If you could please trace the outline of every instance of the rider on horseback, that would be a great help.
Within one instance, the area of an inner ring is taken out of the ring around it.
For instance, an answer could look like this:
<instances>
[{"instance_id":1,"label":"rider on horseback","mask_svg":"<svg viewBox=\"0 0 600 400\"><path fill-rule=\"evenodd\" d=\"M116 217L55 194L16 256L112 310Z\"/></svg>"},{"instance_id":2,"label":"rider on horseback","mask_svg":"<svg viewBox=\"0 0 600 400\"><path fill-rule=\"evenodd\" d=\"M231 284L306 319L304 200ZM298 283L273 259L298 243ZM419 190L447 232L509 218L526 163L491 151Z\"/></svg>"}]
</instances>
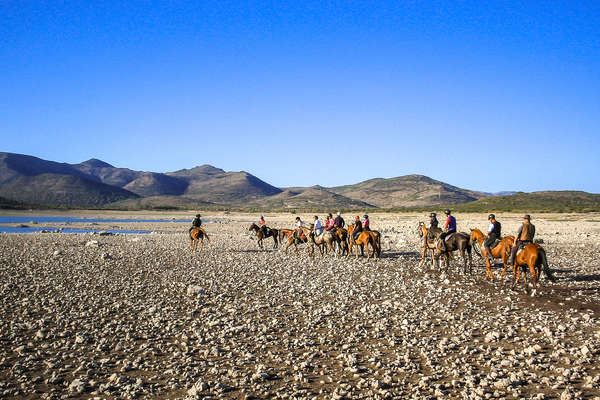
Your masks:
<instances>
[{"instance_id":1,"label":"rider on horseback","mask_svg":"<svg viewBox=\"0 0 600 400\"><path fill-rule=\"evenodd\" d=\"M366 231L370 231L370 223L369 218L367 214L366 214L363 216L364 220L362 226L363 224L363 230Z\"/></svg>"},{"instance_id":2,"label":"rider on horseback","mask_svg":"<svg viewBox=\"0 0 600 400\"><path fill-rule=\"evenodd\" d=\"M515 237L515 243L511 251L511 255L510 259L509 264L514 264L515 258L518 250L522 248L528 244L533 243L533 239L535 235L535 227L530 221L531 217L528 214L524 216L523 224L520 227Z\"/></svg>"},{"instance_id":3,"label":"rider on horseback","mask_svg":"<svg viewBox=\"0 0 600 400\"><path fill-rule=\"evenodd\" d=\"M496 241L501 239L501 225L496 219L494 214L491 214L487 217L490 223L486 240L484 242L484 247L487 252L487 256L491 264L493 261L492 256L491 247Z\"/></svg>"},{"instance_id":4,"label":"rider on horseback","mask_svg":"<svg viewBox=\"0 0 600 400\"><path fill-rule=\"evenodd\" d=\"M337 228L344 228L345 222L343 218L341 216L341 212L338 211L337 214L336 218L334 220L334 227Z\"/></svg>"},{"instance_id":5,"label":"rider on horseback","mask_svg":"<svg viewBox=\"0 0 600 400\"><path fill-rule=\"evenodd\" d=\"M301 228L305 225L299 216L295 218L296 222L296 228L294 232L294 238L297 240L303 236L304 236L304 233L303 233Z\"/></svg>"},{"instance_id":6,"label":"rider on horseback","mask_svg":"<svg viewBox=\"0 0 600 400\"><path fill-rule=\"evenodd\" d=\"M325 225L326 226L325 230L328 231L332 231L332 233L335 229L334 228L334 221L331 213L329 213L326 220Z\"/></svg>"},{"instance_id":7,"label":"rider on horseback","mask_svg":"<svg viewBox=\"0 0 600 400\"><path fill-rule=\"evenodd\" d=\"M355 218L355 220L352 238L353 238L353 241L357 241L356 240L362 231L363 233L363 228L362 224L358 215Z\"/></svg>"},{"instance_id":8,"label":"rider on horseback","mask_svg":"<svg viewBox=\"0 0 600 400\"><path fill-rule=\"evenodd\" d=\"M189 232L196 228L200 228L202 224L201 217L200 213L199 215L198 213L195 218L194 218L192 222L192 226L189 228Z\"/></svg>"},{"instance_id":9,"label":"rider on horseback","mask_svg":"<svg viewBox=\"0 0 600 400\"><path fill-rule=\"evenodd\" d=\"M264 216L261 215L259 220L260 232L262 233L263 237L267 237L268 231L264 217Z\"/></svg>"},{"instance_id":10,"label":"rider on horseback","mask_svg":"<svg viewBox=\"0 0 600 400\"><path fill-rule=\"evenodd\" d=\"M436 217L436 213L434 212L433 212L429 214L430 219L429 230L430 230L433 228L438 228L438 221Z\"/></svg>"},{"instance_id":11,"label":"rider on horseback","mask_svg":"<svg viewBox=\"0 0 600 400\"><path fill-rule=\"evenodd\" d=\"M322 224L318 217L319 216L314 216L314 220L315 220L314 224L314 228L315 236L319 236L322 234L323 230Z\"/></svg>"},{"instance_id":12,"label":"rider on horseback","mask_svg":"<svg viewBox=\"0 0 600 400\"><path fill-rule=\"evenodd\" d=\"M457 229L456 221L455 217L451 215L451 211L448 209L444 211L447 218L444 228L445 228L445 232L440 233L440 238L444 247L445 248L446 248L446 244L445 240L446 236L447 236L453 233L456 233Z\"/></svg>"}]
</instances>

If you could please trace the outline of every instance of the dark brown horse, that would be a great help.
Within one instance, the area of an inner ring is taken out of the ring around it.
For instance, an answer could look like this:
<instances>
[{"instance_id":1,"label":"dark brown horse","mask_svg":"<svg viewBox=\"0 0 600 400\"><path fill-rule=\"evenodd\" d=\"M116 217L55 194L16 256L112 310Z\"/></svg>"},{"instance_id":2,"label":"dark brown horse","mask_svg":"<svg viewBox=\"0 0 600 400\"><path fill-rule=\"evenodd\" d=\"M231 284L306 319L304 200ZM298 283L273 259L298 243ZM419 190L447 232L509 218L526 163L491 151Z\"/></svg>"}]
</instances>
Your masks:
<instances>
[{"instance_id":1,"label":"dark brown horse","mask_svg":"<svg viewBox=\"0 0 600 400\"><path fill-rule=\"evenodd\" d=\"M520 278L521 270L522 268L524 275L525 291L528 292L527 281L527 266L531 275L533 290L532 295L536 294L536 286L542 271L545 273L549 280L554 281L555 279L549 268L545 250L538 244L529 243L516 255L513 266L514 279L512 289L513 289Z\"/></svg>"},{"instance_id":2,"label":"dark brown horse","mask_svg":"<svg viewBox=\"0 0 600 400\"><path fill-rule=\"evenodd\" d=\"M191 242L190 244L192 251L195 251L199 241L200 243L200 251L202 251L204 247L204 239L206 238L207 241L210 242L209 238L204 229L200 228L201 227L197 227L190 230L189 234Z\"/></svg>"},{"instance_id":3,"label":"dark brown horse","mask_svg":"<svg viewBox=\"0 0 600 400\"><path fill-rule=\"evenodd\" d=\"M472 247L470 243L470 237L468 234L461 232L457 232L447 236L443 240L439 235L435 242L436 250L435 256L441 269L441 264L440 255L444 255L446 267L446 271L448 271L449 267L450 254L454 251L459 250L463 259L464 269L464 273L471 272L472 270ZM465 254L465 250L468 254L469 264L469 268L467 268L467 258Z\"/></svg>"},{"instance_id":4,"label":"dark brown horse","mask_svg":"<svg viewBox=\"0 0 600 400\"><path fill-rule=\"evenodd\" d=\"M348 254L349 252L348 241L348 232L346 229L342 228L336 228L334 232L333 233L334 239L338 248L340 255Z\"/></svg>"},{"instance_id":5,"label":"dark brown horse","mask_svg":"<svg viewBox=\"0 0 600 400\"><path fill-rule=\"evenodd\" d=\"M276 229L270 228L264 233L257 224L254 223L250 226L249 231L254 231L256 235L257 239L258 245L262 250L263 246L262 242L264 238L273 237L274 241L274 245L273 247L275 250L278 246L279 242L278 237L279 239L279 231Z\"/></svg>"}]
</instances>

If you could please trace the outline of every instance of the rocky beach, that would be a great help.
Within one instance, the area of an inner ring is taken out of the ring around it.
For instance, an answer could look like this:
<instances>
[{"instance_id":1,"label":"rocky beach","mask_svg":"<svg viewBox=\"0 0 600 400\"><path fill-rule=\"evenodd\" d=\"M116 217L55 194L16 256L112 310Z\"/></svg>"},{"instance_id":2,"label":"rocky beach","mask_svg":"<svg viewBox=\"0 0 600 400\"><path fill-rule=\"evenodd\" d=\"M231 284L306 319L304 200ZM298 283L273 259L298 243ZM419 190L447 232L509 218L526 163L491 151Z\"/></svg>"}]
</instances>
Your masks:
<instances>
[{"instance_id":1,"label":"rocky beach","mask_svg":"<svg viewBox=\"0 0 600 400\"><path fill-rule=\"evenodd\" d=\"M427 220L423 214L372 214L371 223L382 235L382 258L373 260L328 256L311 258L305 245L297 256L293 250L272 249L273 239L265 239L265 250L259 249L248 228L258 215L224 214L204 215L210 240L202 252L191 252L186 222L72 223L53 226L100 230L141 230L151 234L76 234L58 233L0 234L0 398L147 398L318 399L465 398L600 399L600 214L543 214L532 216L557 282L550 282L543 275L536 296L526 295L522 281L511 291L512 273L500 278L501 265L494 267L495 281L485 281L484 261L474 254L474 272L464 275L459 257L453 261L447 274L427 263L419 268L421 242L417 234L418 222ZM110 218L157 219L191 219L192 212L128 213L71 211L69 215ZM488 226L485 214L457 214L459 232ZM498 214L504 234L514 234L521 220L521 214ZM295 215L265 215L269 227L292 228ZM304 221L312 221L311 215L301 215Z\"/></svg>"}]
</instances>

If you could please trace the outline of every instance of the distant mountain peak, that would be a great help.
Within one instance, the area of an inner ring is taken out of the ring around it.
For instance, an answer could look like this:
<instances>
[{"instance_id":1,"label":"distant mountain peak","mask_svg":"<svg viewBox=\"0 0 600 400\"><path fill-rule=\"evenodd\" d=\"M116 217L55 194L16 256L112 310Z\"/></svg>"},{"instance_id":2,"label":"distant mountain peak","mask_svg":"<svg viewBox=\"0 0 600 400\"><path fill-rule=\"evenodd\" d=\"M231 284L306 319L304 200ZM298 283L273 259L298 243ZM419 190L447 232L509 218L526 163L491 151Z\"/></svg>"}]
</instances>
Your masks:
<instances>
[{"instance_id":1,"label":"distant mountain peak","mask_svg":"<svg viewBox=\"0 0 600 400\"><path fill-rule=\"evenodd\" d=\"M197 166L190 169L182 169L169 174L188 176L191 175L218 175L226 173L223 169L217 168L211 165L205 164L203 165Z\"/></svg>"},{"instance_id":2,"label":"distant mountain peak","mask_svg":"<svg viewBox=\"0 0 600 400\"><path fill-rule=\"evenodd\" d=\"M95 168L115 168L114 166L108 163L101 160L94 158L90 159L79 164L79 165L83 165Z\"/></svg>"}]
</instances>

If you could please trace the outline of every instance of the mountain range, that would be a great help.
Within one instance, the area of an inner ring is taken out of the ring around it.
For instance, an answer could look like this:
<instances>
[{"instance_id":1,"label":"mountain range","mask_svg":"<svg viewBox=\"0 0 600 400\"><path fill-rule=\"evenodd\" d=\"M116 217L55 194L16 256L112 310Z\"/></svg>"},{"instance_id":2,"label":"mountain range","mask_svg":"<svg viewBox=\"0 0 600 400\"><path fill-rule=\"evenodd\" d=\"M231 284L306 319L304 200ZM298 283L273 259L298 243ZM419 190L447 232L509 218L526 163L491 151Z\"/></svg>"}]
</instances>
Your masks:
<instances>
[{"instance_id":1,"label":"mountain range","mask_svg":"<svg viewBox=\"0 0 600 400\"><path fill-rule=\"evenodd\" d=\"M489 198L495 194L464 189L421 175L410 175L386 179L376 178L350 185L331 187L318 186L278 188L245 171L233 172L207 165L165 173L148 172L116 167L95 158L75 165L45 160L33 156L4 152L0 152L0 197L10 202L63 207L101 207L132 209L147 208L191 208L222 207L268 209L381 209L434 206L471 203ZM514 192L502 192L501 195L510 197Z\"/></svg>"}]
</instances>

